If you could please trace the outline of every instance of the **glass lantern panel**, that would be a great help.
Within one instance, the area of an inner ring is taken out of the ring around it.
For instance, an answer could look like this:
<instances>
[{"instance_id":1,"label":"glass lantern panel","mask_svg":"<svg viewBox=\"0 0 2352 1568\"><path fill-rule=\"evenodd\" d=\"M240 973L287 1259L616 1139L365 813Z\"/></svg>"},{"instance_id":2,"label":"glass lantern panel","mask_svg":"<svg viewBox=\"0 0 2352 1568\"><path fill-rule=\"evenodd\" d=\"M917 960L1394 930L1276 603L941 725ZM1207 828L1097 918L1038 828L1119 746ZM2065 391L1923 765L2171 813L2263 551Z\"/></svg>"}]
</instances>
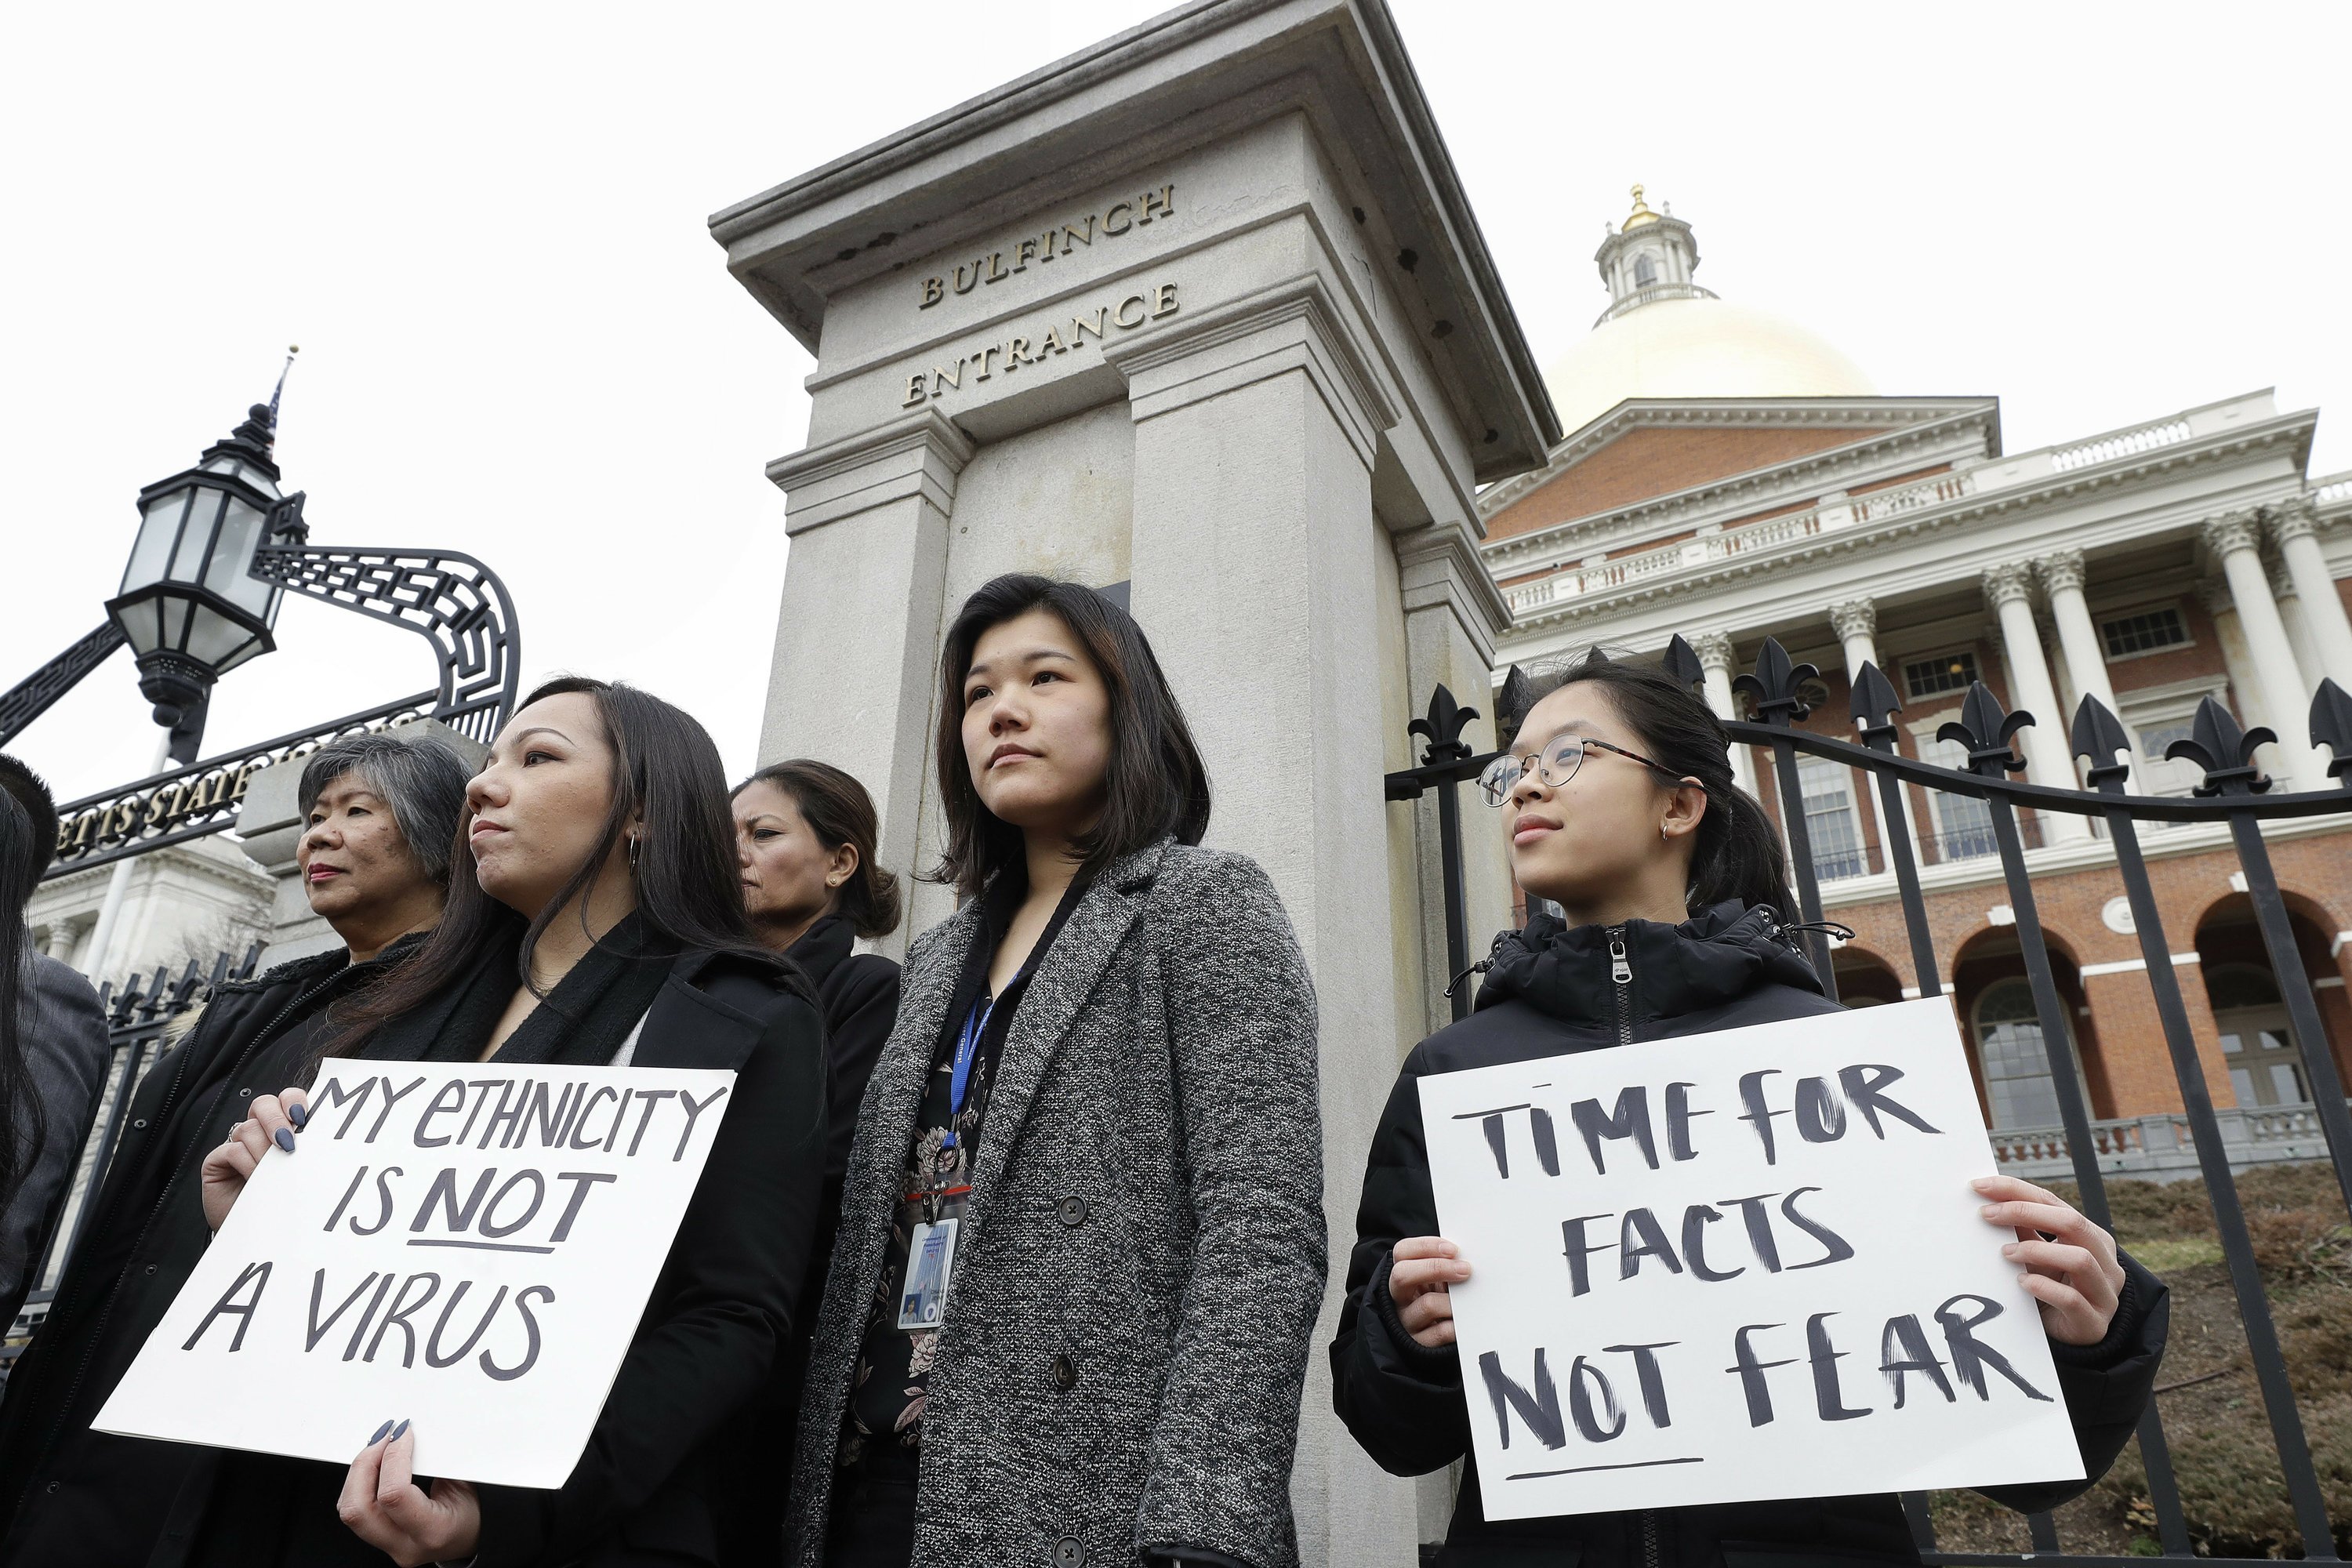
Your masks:
<instances>
[{"instance_id":1,"label":"glass lantern panel","mask_svg":"<svg viewBox=\"0 0 2352 1568\"><path fill-rule=\"evenodd\" d=\"M217 670L224 668L228 658L253 637L249 628L207 605L194 606L193 626L184 650L190 657Z\"/></svg>"},{"instance_id":2,"label":"glass lantern panel","mask_svg":"<svg viewBox=\"0 0 2352 1568\"><path fill-rule=\"evenodd\" d=\"M158 601L162 633L159 646L167 649L178 650L184 648L187 634L187 625L192 605L189 601L174 597L165 597Z\"/></svg>"},{"instance_id":3,"label":"glass lantern panel","mask_svg":"<svg viewBox=\"0 0 2352 1568\"><path fill-rule=\"evenodd\" d=\"M258 617L267 613L271 586L248 575L248 569L260 541L267 514L234 496L227 498L204 585Z\"/></svg>"},{"instance_id":4,"label":"glass lantern panel","mask_svg":"<svg viewBox=\"0 0 2352 1568\"><path fill-rule=\"evenodd\" d=\"M121 621L134 654L142 656L157 647L161 630L159 601L150 599L125 607L121 616Z\"/></svg>"},{"instance_id":5,"label":"glass lantern panel","mask_svg":"<svg viewBox=\"0 0 2352 1568\"><path fill-rule=\"evenodd\" d=\"M192 583L200 581L220 513L227 500L226 492L208 486L195 487L192 504L167 575L174 581Z\"/></svg>"},{"instance_id":6,"label":"glass lantern panel","mask_svg":"<svg viewBox=\"0 0 2352 1568\"><path fill-rule=\"evenodd\" d=\"M189 491L184 489L153 499L145 509L120 591L127 593L160 579L165 571L189 497Z\"/></svg>"},{"instance_id":7,"label":"glass lantern panel","mask_svg":"<svg viewBox=\"0 0 2352 1568\"><path fill-rule=\"evenodd\" d=\"M247 465L240 467L238 472L240 477L265 496L274 499L279 498L281 493L276 483L266 472L256 467Z\"/></svg>"}]
</instances>

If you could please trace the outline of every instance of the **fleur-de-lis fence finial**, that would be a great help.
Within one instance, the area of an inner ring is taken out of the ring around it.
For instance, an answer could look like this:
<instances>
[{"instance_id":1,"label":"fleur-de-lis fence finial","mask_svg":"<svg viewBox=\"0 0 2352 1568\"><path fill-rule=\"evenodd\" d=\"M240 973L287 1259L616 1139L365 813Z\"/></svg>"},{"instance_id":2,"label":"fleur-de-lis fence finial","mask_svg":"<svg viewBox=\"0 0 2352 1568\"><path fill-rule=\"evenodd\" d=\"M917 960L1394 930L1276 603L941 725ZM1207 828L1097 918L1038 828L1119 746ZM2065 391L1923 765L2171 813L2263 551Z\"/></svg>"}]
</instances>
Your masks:
<instances>
[{"instance_id":1,"label":"fleur-de-lis fence finial","mask_svg":"<svg viewBox=\"0 0 2352 1568\"><path fill-rule=\"evenodd\" d=\"M1703 664L1691 646L1680 633L1673 636L1662 658L1662 665L1666 673L1686 690L1696 689L1703 684L1705 672Z\"/></svg>"},{"instance_id":2,"label":"fleur-de-lis fence finial","mask_svg":"<svg viewBox=\"0 0 2352 1568\"><path fill-rule=\"evenodd\" d=\"M2018 731L2033 725L2033 716L2026 710L2008 711L1981 679L1972 683L1963 701L1960 720L1941 725L1937 739L1959 743L1969 750L1966 771L1989 778L2024 770L2026 763L2012 753L2009 742Z\"/></svg>"},{"instance_id":3,"label":"fleur-de-lis fence finial","mask_svg":"<svg viewBox=\"0 0 2352 1568\"><path fill-rule=\"evenodd\" d=\"M1523 722L1537 700L1533 679L1516 663L1509 668L1498 696L1496 720L1498 743L1507 744Z\"/></svg>"},{"instance_id":4,"label":"fleur-de-lis fence finial","mask_svg":"<svg viewBox=\"0 0 2352 1568\"><path fill-rule=\"evenodd\" d=\"M2352 695L2348 695L2331 679L2323 679L2312 702L2309 738L2315 746L2326 746L2332 754L2327 772L2348 790L2352 790Z\"/></svg>"},{"instance_id":5,"label":"fleur-de-lis fence finial","mask_svg":"<svg viewBox=\"0 0 2352 1568\"><path fill-rule=\"evenodd\" d=\"M2193 721L2190 736L2173 742L2166 751L2167 760L2191 760L2201 768L2205 778L2193 793L2200 796L2266 793L2273 784L2253 763L2253 753L2261 745L2276 742L2275 732L2263 726L2242 730L2235 717L2210 695L2200 702Z\"/></svg>"},{"instance_id":6,"label":"fleur-de-lis fence finial","mask_svg":"<svg viewBox=\"0 0 2352 1568\"><path fill-rule=\"evenodd\" d=\"M1864 744L1874 746L1895 736L1894 716L1902 710L1902 704L1893 685L1874 661L1865 660L1851 686L1850 714Z\"/></svg>"},{"instance_id":7,"label":"fleur-de-lis fence finial","mask_svg":"<svg viewBox=\"0 0 2352 1568\"><path fill-rule=\"evenodd\" d=\"M1778 638L1768 637L1762 644L1754 671L1737 678L1734 689L1753 696L1760 721L1783 729L1802 721L1811 710L1801 693L1805 681L1820 679L1819 668L1810 663L1793 663Z\"/></svg>"},{"instance_id":8,"label":"fleur-de-lis fence finial","mask_svg":"<svg viewBox=\"0 0 2352 1568\"><path fill-rule=\"evenodd\" d=\"M1407 732L1423 737L1426 742L1423 762L1425 766L1471 756L1471 748L1460 741L1460 733L1477 714L1476 709L1460 704L1444 684L1435 687L1425 716L1409 721Z\"/></svg>"},{"instance_id":9,"label":"fleur-de-lis fence finial","mask_svg":"<svg viewBox=\"0 0 2352 1568\"><path fill-rule=\"evenodd\" d=\"M2130 772L2131 737L2116 715L2093 695L2085 694L2079 703L2072 728L2073 753L2090 762L2084 777L2091 788L2108 794L2121 794Z\"/></svg>"}]
</instances>

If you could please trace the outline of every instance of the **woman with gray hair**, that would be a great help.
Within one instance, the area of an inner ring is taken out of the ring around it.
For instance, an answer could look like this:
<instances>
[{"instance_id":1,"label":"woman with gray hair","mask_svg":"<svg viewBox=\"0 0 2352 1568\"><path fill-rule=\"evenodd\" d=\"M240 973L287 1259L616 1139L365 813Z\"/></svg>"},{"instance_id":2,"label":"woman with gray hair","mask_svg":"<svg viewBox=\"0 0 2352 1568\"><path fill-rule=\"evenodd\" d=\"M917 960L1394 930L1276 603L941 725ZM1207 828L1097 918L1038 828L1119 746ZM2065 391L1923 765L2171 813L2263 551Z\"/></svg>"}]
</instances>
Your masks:
<instances>
[{"instance_id":1,"label":"woman with gray hair","mask_svg":"<svg viewBox=\"0 0 2352 1568\"><path fill-rule=\"evenodd\" d=\"M407 957L441 916L470 768L451 747L427 732L353 734L325 743L307 763L297 795L305 827L296 853L309 902L342 944L217 988L194 1028L144 1076L126 1113L118 1151L39 1332L11 1373L0 1416L0 1564L146 1563L167 1531L179 1535L215 1509L243 1509L286 1482L289 1461L97 1433L89 1424L202 1256L210 1235L202 1166L227 1141L247 1144L246 1107L256 1093L306 1080L327 1008L375 984Z\"/></svg>"}]
</instances>

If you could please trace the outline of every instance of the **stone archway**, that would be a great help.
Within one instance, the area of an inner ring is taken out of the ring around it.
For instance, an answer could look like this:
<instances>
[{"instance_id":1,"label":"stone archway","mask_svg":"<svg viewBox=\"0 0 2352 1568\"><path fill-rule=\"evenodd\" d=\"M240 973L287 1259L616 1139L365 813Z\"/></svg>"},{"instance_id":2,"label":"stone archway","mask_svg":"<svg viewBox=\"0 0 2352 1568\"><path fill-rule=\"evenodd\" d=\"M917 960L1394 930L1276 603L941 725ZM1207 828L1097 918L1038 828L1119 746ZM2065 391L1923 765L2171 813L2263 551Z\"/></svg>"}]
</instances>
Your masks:
<instances>
[{"instance_id":1,"label":"stone archway","mask_svg":"<svg viewBox=\"0 0 2352 1568\"><path fill-rule=\"evenodd\" d=\"M2271 960L2247 895L2235 892L2207 906L2194 930L2200 973L2237 1104L2247 1109L2309 1102L2312 1089ZM2352 1077L2352 1010L2347 1009L2331 917L2322 905L2304 894L2283 889L2290 924L2306 979L2314 983L2327 1047L2340 1078Z\"/></svg>"},{"instance_id":2,"label":"stone archway","mask_svg":"<svg viewBox=\"0 0 2352 1568\"><path fill-rule=\"evenodd\" d=\"M1988 1125L1997 1130L2057 1126L2060 1122L2056 1088L2021 946L2013 927L1988 927L1969 938L1954 955L1952 966L1954 1001ZM2057 933L2045 931L2050 964L2070 1034L2080 1082L2093 1118L2113 1116L2114 1099L2072 945Z\"/></svg>"}]
</instances>

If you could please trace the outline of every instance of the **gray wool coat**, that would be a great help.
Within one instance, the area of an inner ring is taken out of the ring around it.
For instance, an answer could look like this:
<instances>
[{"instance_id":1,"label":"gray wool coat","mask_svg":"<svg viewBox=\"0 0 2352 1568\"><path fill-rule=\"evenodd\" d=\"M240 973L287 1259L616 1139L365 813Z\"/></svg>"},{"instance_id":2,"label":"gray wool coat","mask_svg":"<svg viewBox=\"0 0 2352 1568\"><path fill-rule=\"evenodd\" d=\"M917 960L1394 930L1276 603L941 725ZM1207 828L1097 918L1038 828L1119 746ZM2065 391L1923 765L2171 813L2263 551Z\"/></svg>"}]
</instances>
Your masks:
<instances>
[{"instance_id":1,"label":"gray wool coat","mask_svg":"<svg viewBox=\"0 0 2352 1568\"><path fill-rule=\"evenodd\" d=\"M1112 863L1083 897L1034 972L1002 1048L929 1381L920 1464L915 1562L1090 1566L1135 1563L1144 1547L1202 1546L1263 1568L1291 1568L1298 1560L1288 1491L1305 1368L1326 1270L1314 994L1290 922L1264 871L1246 857L1166 842ZM981 919L978 900L914 942L905 966L900 1010L862 1107L801 1414L786 1561L799 1568L821 1563L845 1410L927 1077L953 989ZM1075 1383L1054 1376L1057 1357L1075 1367Z\"/></svg>"}]
</instances>

